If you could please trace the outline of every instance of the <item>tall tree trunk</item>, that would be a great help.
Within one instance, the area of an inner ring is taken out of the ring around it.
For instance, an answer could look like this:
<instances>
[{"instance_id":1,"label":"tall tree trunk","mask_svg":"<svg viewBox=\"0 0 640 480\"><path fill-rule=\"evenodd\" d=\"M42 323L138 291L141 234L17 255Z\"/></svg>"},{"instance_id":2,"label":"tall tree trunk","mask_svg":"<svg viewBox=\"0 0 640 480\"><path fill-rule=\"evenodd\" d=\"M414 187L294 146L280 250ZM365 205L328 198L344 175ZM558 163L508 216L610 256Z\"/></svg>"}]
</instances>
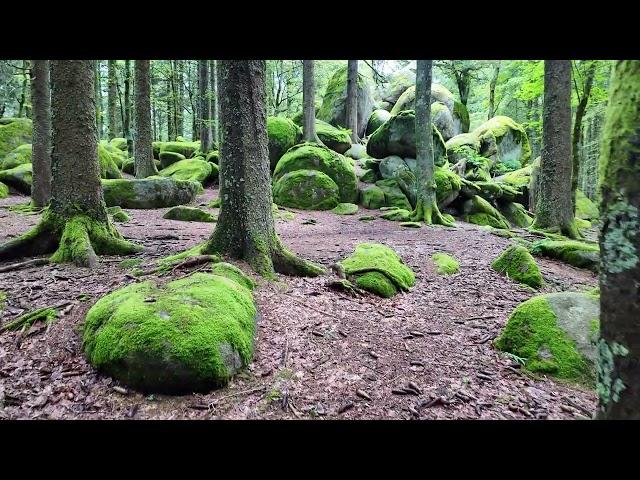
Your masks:
<instances>
[{"instance_id":1,"label":"tall tree trunk","mask_svg":"<svg viewBox=\"0 0 640 480\"><path fill-rule=\"evenodd\" d=\"M27 59L22 61L23 76L19 101L18 100L19 106L17 116L22 117L24 113L25 109L26 97L27 90L29 83L28 68L29 68Z\"/></svg>"},{"instance_id":2,"label":"tall tree trunk","mask_svg":"<svg viewBox=\"0 0 640 480\"><path fill-rule=\"evenodd\" d=\"M135 133L136 133L134 145L135 173L136 178L144 178L158 174L155 164L153 156L151 121L150 82L150 60L135 60Z\"/></svg>"},{"instance_id":3,"label":"tall tree trunk","mask_svg":"<svg viewBox=\"0 0 640 480\"><path fill-rule=\"evenodd\" d=\"M609 93L609 100L603 136L600 162L603 175L601 183L601 217L603 224L600 236L600 281L601 303L598 373L599 412L597 418L610 419L640 419L640 290L640 101L640 61L626 60L615 62Z\"/></svg>"},{"instance_id":4,"label":"tall tree trunk","mask_svg":"<svg viewBox=\"0 0 640 480\"><path fill-rule=\"evenodd\" d=\"M572 207L575 215L576 197L580 165L580 150L579 146L582 133L582 120L587 107L594 79L596 66L596 61L591 61L589 64L585 73L585 82L582 96L577 106L572 139L572 181L571 185L572 199Z\"/></svg>"},{"instance_id":5,"label":"tall tree trunk","mask_svg":"<svg viewBox=\"0 0 640 480\"><path fill-rule=\"evenodd\" d=\"M213 70L212 72L213 65L213 61L207 61L206 67L208 70L208 75L209 83L207 86L208 93L207 94L207 103L209 115L208 128L208 134L212 150L216 150L217 148L213 134L213 110L214 106L213 101Z\"/></svg>"},{"instance_id":6,"label":"tall tree trunk","mask_svg":"<svg viewBox=\"0 0 640 480\"><path fill-rule=\"evenodd\" d=\"M185 61L181 60L176 60L176 69L175 67L176 83L176 136L184 136L184 65Z\"/></svg>"},{"instance_id":7,"label":"tall tree trunk","mask_svg":"<svg viewBox=\"0 0 640 480\"><path fill-rule=\"evenodd\" d=\"M213 83L212 92L213 92L212 97L213 104L212 105L212 114L214 122L213 138L216 145L218 149L220 148L219 119L219 107L218 84L217 60L213 60L212 67L212 79Z\"/></svg>"},{"instance_id":8,"label":"tall tree trunk","mask_svg":"<svg viewBox=\"0 0 640 480\"><path fill-rule=\"evenodd\" d=\"M101 75L100 71L101 65L100 60L96 60L94 65L95 71L95 87L96 109L96 116L97 132L98 140L100 140L103 134L103 123L102 100Z\"/></svg>"},{"instance_id":9,"label":"tall tree trunk","mask_svg":"<svg viewBox=\"0 0 640 480\"><path fill-rule=\"evenodd\" d=\"M108 139L110 140L117 137L116 121L117 95L117 87L116 64L116 60L108 60L108 96L107 100L108 128Z\"/></svg>"},{"instance_id":10,"label":"tall tree trunk","mask_svg":"<svg viewBox=\"0 0 640 480\"><path fill-rule=\"evenodd\" d=\"M442 216L437 206L434 176L434 160L432 127L430 114L431 104L432 60L418 60L416 72L415 119L416 151L416 181L417 185L416 206L412 214L412 221L423 221L427 224L437 223L448 226L453 226L450 222Z\"/></svg>"},{"instance_id":11,"label":"tall tree trunk","mask_svg":"<svg viewBox=\"0 0 640 480\"><path fill-rule=\"evenodd\" d=\"M207 91L209 84L209 77L208 60L198 60L198 79L199 93L200 113L199 117L200 123L200 135L201 149L203 153L209 152L211 149L210 127L209 123L210 119L210 100Z\"/></svg>"},{"instance_id":12,"label":"tall tree trunk","mask_svg":"<svg viewBox=\"0 0 640 480\"><path fill-rule=\"evenodd\" d=\"M175 130L174 116L173 99L172 77L171 76L167 79L166 86L166 90L167 124L167 136L168 141L174 141L176 137Z\"/></svg>"},{"instance_id":13,"label":"tall tree trunk","mask_svg":"<svg viewBox=\"0 0 640 480\"><path fill-rule=\"evenodd\" d=\"M358 101L358 60L348 60L347 83L346 114L346 128L351 130L351 138L354 143L359 141L358 134L358 113L357 109Z\"/></svg>"},{"instance_id":14,"label":"tall tree trunk","mask_svg":"<svg viewBox=\"0 0 640 480\"><path fill-rule=\"evenodd\" d=\"M60 60L51 62L52 152L52 183L51 200L40 223L30 231L0 247L0 260L24 256L38 255L55 251L50 261L63 263L72 262L78 265L93 267L97 262L97 254L109 254L120 255L140 251L141 247L124 240L112 223L107 213L104 201L98 160L95 115L95 100L93 60Z\"/></svg>"},{"instance_id":15,"label":"tall tree trunk","mask_svg":"<svg viewBox=\"0 0 640 480\"><path fill-rule=\"evenodd\" d=\"M133 154L133 142L131 134L131 101L130 97L131 85L131 73L130 60L125 60L125 70L124 109L124 114L123 129L124 137L127 141L127 148L130 156Z\"/></svg>"},{"instance_id":16,"label":"tall tree trunk","mask_svg":"<svg viewBox=\"0 0 640 480\"><path fill-rule=\"evenodd\" d=\"M466 108L470 92L471 80L470 70L464 69L456 75L457 86L459 91L460 101Z\"/></svg>"},{"instance_id":17,"label":"tall tree trunk","mask_svg":"<svg viewBox=\"0 0 640 480\"><path fill-rule=\"evenodd\" d=\"M210 239L203 248L203 253L219 253L246 260L260 275L271 277L274 271L291 275L317 275L323 272L323 268L299 258L285 248L276 234L272 210L272 197L266 126L265 83L265 60L238 61L226 60L219 63L221 118L224 131L220 160L220 196L223 200L218 221Z\"/></svg>"},{"instance_id":18,"label":"tall tree trunk","mask_svg":"<svg viewBox=\"0 0 640 480\"><path fill-rule=\"evenodd\" d=\"M500 62L498 61L494 66L493 76L492 76L489 87L489 107L488 120L494 117L496 113L495 98L495 89L496 87L500 69Z\"/></svg>"},{"instance_id":19,"label":"tall tree trunk","mask_svg":"<svg viewBox=\"0 0 640 480\"><path fill-rule=\"evenodd\" d=\"M303 60L303 116L304 120L303 125L303 134L305 142L313 142L322 144L317 135L315 121L316 123L315 114L315 69L314 60Z\"/></svg>"},{"instance_id":20,"label":"tall tree trunk","mask_svg":"<svg viewBox=\"0 0 640 480\"><path fill-rule=\"evenodd\" d=\"M543 142L539 177L540 181L537 195L534 228L559 232L572 238L578 238L580 235L576 227L571 198L572 158L571 153L571 72L569 60L545 60L543 119Z\"/></svg>"},{"instance_id":21,"label":"tall tree trunk","mask_svg":"<svg viewBox=\"0 0 640 480\"><path fill-rule=\"evenodd\" d=\"M33 111L32 165L33 169L32 189L31 196L33 205L37 207L43 207L48 203L51 192L51 117L49 60L31 60L31 94Z\"/></svg>"}]
</instances>

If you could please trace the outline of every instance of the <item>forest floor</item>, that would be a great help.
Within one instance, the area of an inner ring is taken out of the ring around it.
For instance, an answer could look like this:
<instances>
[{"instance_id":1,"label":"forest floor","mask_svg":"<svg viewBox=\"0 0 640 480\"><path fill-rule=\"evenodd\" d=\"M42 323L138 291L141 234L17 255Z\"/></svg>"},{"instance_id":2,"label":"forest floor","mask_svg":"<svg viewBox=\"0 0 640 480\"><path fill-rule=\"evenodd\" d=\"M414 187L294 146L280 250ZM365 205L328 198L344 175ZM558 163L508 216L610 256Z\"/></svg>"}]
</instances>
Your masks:
<instances>
[{"instance_id":1,"label":"forest floor","mask_svg":"<svg viewBox=\"0 0 640 480\"><path fill-rule=\"evenodd\" d=\"M416 273L417 283L409 292L386 300L372 295L353 297L330 290L326 284L332 277L294 278L278 275L278 282L259 281L255 294L260 312L253 364L224 388L209 393L181 396L141 395L96 372L84 359L81 339L84 316L92 304L109 291L139 280L118 264L125 258L103 257L98 268L92 271L66 265L47 265L0 273L0 289L8 295L6 308L0 314L0 325L36 308L71 301L60 318L48 327L38 323L26 332L0 333L0 419L46 418L53 419L289 419L302 418L351 419L559 419L589 418L596 407L596 393L591 389L525 373L509 357L491 346L514 307L536 293L494 272L489 264L511 242L473 225L457 221L456 228L428 227L407 230L388 220L358 221L360 215L377 213L362 209L354 216L341 216L328 212L296 212L294 220L277 220L276 229L291 251L327 266L351 254L357 242L381 242L393 248ZM150 268L155 260L204 242L216 224L163 220L166 209L150 210L127 210L132 220L117 225L125 237L145 245L140 268ZM597 275L551 260L536 258L547 283L542 292L591 289L597 285ZM15 195L0 201L0 243L18 235L37 223L40 215L26 215L7 210L8 205L28 202L28 198ZM459 274L439 276L429 257L438 250L455 256L462 265ZM206 211L218 212L205 206L218 192L209 188L196 200ZM410 384L419 388L420 395L393 393ZM234 262L249 273L248 265Z\"/></svg>"}]
</instances>

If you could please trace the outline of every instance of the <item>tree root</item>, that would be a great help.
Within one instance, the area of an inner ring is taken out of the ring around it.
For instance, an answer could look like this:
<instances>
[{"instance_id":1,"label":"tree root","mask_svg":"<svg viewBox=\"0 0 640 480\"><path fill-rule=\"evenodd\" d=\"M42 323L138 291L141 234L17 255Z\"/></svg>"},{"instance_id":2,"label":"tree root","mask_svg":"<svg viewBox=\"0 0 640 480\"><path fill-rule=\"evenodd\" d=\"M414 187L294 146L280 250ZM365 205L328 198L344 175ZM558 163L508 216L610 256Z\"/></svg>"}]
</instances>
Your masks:
<instances>
[{"instance_id":1,"label":"tree root","mask_svg":"<svg viewBox=\"0 0 640 480\"><path fill-rule=\"evenodd\" d=\"M271 256L274 268L276 272L291 276L298 276L315 277L327 272L324 268L316 264L298 257L294 253L290 251L277 239L276 245L272 252Z\"/></svg>"},{"instance_id":2,"label":"tree root","mask_svg":"<svg viewBox=\"0 0 640 480\"><path fill-rule=\"evenodd\" d=\"M51 306L47 307L43 307L23 315L15 320L0 327L0 333L9 330L14 331L20 328L27 328L37 321L42 320L49 323L57 318L57 309L60 306Z\"/></svg>"},{"instance_id":3,"label":"tree root","mask_svg":"<svg viewBox=\"0 0 640 480\"><path fill-rule=\"evenodd\" d=\"M27 267L44 265L50 263L49 259L43 258L36 258L38 259L27 260L29 261L20 262L1 267L0 268L0 273L17 270Z\"/></svg>"},{"instance_id":4,"label":"tree root","mask_svg":"<svg viewBox=\"0 0 640 480\"><path fill-rule=\"evenodd\" d=\"M444 218L438 208L438 207L435 201L430 205L423 199L418 199L416 206L411 215L411 221L419 222L424 221L427 225L436 224L442 225L448 227L454 227L453 223Z\"/></svg>"}]
</instances>

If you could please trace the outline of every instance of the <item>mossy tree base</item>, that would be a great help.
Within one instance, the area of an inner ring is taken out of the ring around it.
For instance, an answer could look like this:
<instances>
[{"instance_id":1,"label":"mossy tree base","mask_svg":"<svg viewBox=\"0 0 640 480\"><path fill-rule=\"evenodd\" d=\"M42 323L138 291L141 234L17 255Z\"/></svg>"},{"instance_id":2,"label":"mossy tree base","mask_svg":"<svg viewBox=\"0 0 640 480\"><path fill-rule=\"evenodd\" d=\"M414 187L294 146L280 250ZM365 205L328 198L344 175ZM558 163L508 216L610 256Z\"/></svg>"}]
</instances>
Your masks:
<instances>
[{"instance_id":1,"label":"mossy tree base","mask_svg":"<svg viewBox=\"0 0 640 480\"><path fill-rule=\"evenodd\" d=\"M109 220L99 221L83 214L74 215L69 218L62 217L50 210L46 210L40 223L31 230L23 235L0 246L0 260L4 260L53 253L49 261L56 263L73 263L79 266L92 268L97 265L98 261L97 255L126 255L141 251L142 247L125 240Z\"/></svg>"},{"instance_id":2,"label":"mossy tree base","mask_svg":"<svg viewBox=\"0 0 640 480\"><path fill-rule=\"evenodd\" d=\"M428 225L437 224L453 228L454 224L443 216L439 210L437 204L434 202L429 202L422 199L418 199L416 206L411 215L410 221L418 222L423 221Z\"/></svg>"},{"instance_id":3,"label":"mossy tree base","mask_svg":"<svg viewBox=\"0 0 640 480\"><path fill-rule=\"evenodd\" d=\"M530 228L533 230L539 230L548 233L560 234L572 239L579 239L583 238L583 237L579 230L575 221L572 221L566 224L561 225L552 226L541 224L537 218Z\"/></svg>"}]
</instances>

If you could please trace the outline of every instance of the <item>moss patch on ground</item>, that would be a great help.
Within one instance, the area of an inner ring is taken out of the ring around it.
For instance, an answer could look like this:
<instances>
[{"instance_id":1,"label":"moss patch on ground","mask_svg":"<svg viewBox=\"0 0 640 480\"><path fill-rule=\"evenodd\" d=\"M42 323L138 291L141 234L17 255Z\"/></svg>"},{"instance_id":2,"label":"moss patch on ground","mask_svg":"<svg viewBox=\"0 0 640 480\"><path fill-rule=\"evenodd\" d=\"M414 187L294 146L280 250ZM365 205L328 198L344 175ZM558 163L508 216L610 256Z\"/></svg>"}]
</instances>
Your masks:
<instances>
[{"instance_id":1,"label":"moss patch on ground","mask_svg":"<svg viewBox=\"0 0 640 480\"><path fill-rule=\"evenodd\" d=\"M492 268L498 272L504 274L518 282L537 289L542 287L543 283L542 275L535 261L529 252L525 247L521 246L511 245L497 257L492 264Z\"/></svg>"},{"instance_id":2,"label":"moss patch on ground","mask_svg":"<svg viewBox=\"0 0 640 480\"><path fill-rule=\"evenodd\" d=\"M453 257L445 253L439 252L432 255L432 259L437 268L437 273L443 275L448 275L458 273L460 268L459 262Z\"/></svg>"},{"instance_id":3,"label":"moss patch on ground","mask_svg":"<svg viewBox=\"0 0 640 480\"><path fill-rule=\"evenodd\" d=\"M331 211L336 214L341 215L352 215L358 212L358 207L356 204L348 203L341 203L331 210Z\"/></svg>"},{"instance_id":4,"label":"moss patch on ground","mask_svg":"<svg viewBox=\"0 0 640 480\"><path fill-rule=\"evenodd\" d=\"M181 206L176 206L167 211L163 216L164 219L183 221L207 222L211 223L217 221L216 217L205 211L195 207Z\"/></svg>"},{"instance_id":5,"label":"moss patch on ground","mask_svg":"<svg viewBox=\"0 0 640 480\"><path fill-rule=\"evenodd\" d=\"M598 245L572 240L541 240L533 244L530 249L531 253L563 261L573 266L580 268L585 268L594 271L598 271L599 265L599 249Z\"/></svg>"}]
</instances>

